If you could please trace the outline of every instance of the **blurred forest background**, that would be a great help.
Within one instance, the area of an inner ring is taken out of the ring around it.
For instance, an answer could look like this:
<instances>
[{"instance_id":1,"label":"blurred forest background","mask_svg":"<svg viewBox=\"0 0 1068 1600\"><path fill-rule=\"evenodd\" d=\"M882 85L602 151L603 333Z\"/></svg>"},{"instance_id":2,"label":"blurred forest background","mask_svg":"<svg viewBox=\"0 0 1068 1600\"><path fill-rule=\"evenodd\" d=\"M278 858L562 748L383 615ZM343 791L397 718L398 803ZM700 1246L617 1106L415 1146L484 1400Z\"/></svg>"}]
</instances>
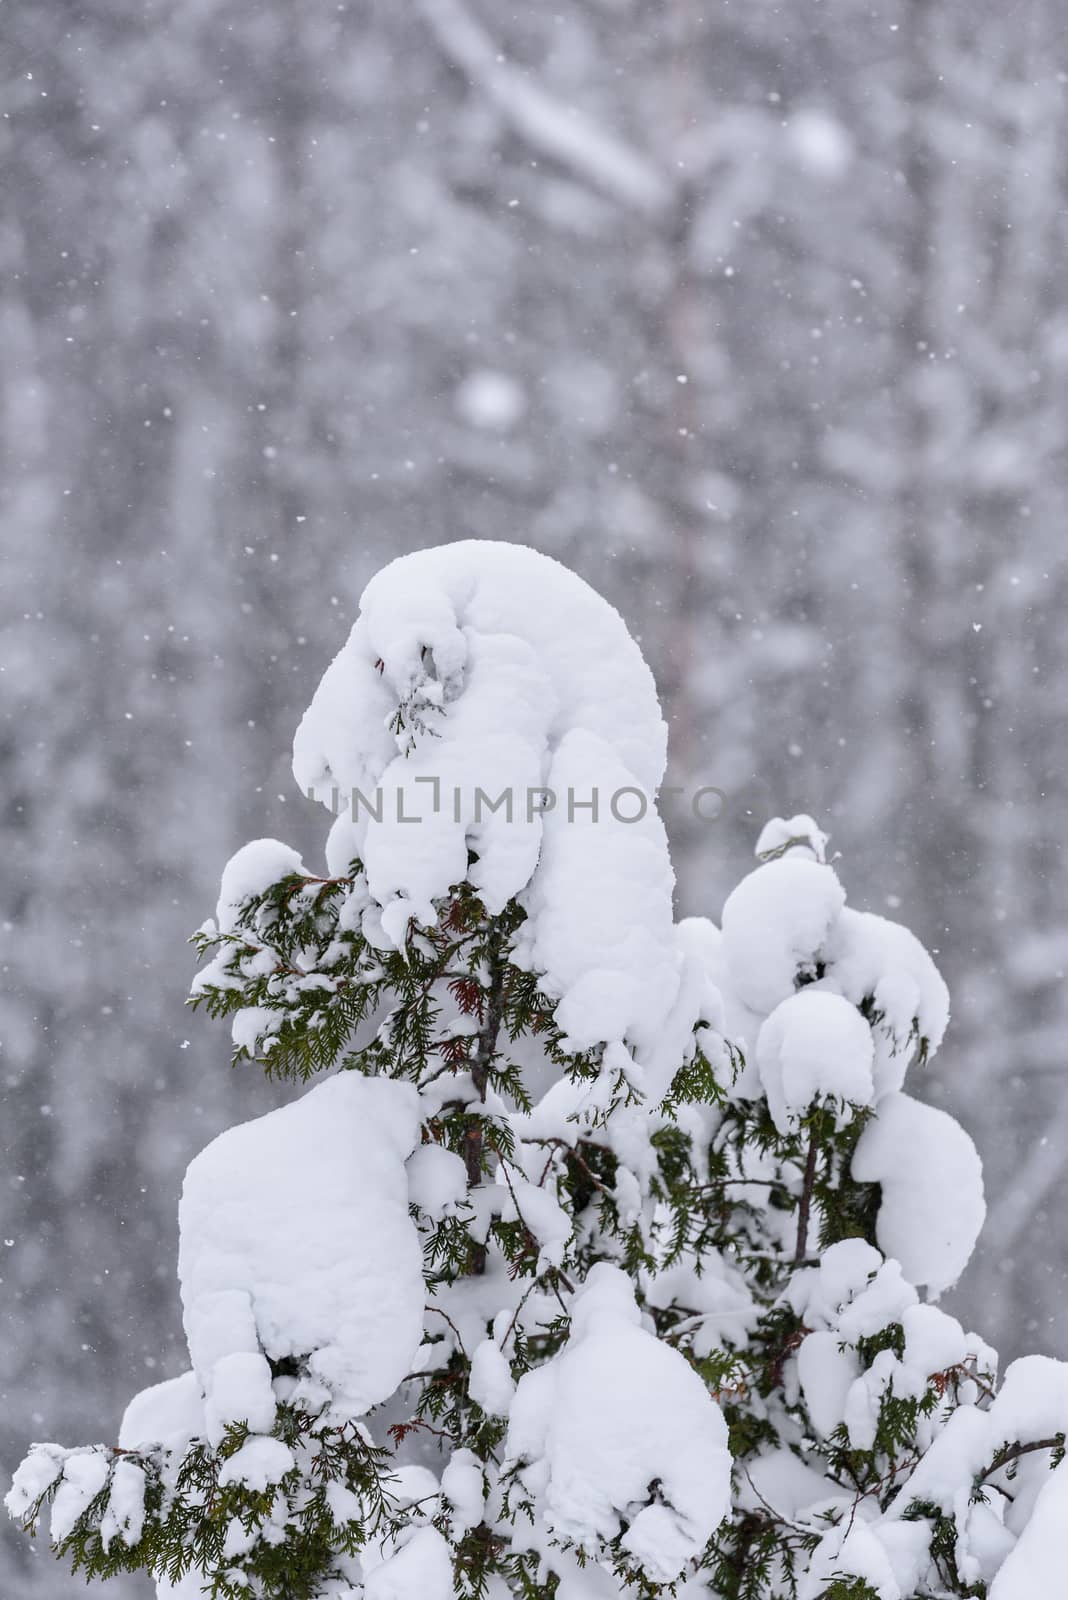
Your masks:
<instances>
[{"instance_id":1,"label":"blurred forest background","mask_svg":"<svg viewBox=\"0 0 1068 1600\"><path fill-rule=\"evenodd\" d=\"M221 865L248 836L273 833L316 855L325 815L296 792L287 768L291 734L374 569L395 554L464 535L526 541L572 565L618 605L654 667L672 725L673 781L719 785L729 804L718 824L669 808L682 911L717 914L767 815L810 809L831 829L852 901L905 921L934 949L953 990L956 1020L924 1090L964 1120L986 1160L991 1219L980 1252L950 1307L1003 1348L1068 1355L1068 1085L1063 974L1068 955L1066 656L1068 55L1062 0L562 0L519 7L478 0L9 0L0 19L0 531L3 613L0 635L0 1080L3 1084L1 1462L10 1471L28 1439L110 1439L129 1393L183 1366L175 1278L177 1194L186 1162L217 1130L265 1106L260 1075L230 1074L226 1031L182 1011L193 960L184 940L212 909ZM0 1583L4 1594L63 1600L83 1585L5 1528Z\"/></svg>"}]
</instances>

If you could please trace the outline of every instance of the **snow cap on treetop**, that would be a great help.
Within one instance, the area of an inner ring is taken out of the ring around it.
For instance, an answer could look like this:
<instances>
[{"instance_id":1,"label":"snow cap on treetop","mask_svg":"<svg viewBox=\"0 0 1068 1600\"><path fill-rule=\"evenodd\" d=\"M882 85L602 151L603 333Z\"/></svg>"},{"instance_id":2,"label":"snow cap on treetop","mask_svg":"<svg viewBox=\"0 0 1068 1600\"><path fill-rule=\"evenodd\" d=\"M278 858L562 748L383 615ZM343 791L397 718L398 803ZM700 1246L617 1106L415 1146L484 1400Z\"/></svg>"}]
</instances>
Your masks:
<instances>
[{"instance_id":1,"label":"snow cap on treetop","mask_svg":"<svg viewBox=\"0 0 1068 1600\"><path fill-rule=\"evenodd\" d=\"M608 1046L605 1063L656 1099L665 1093L705 1006L715 1006L673 926L673 872L654 798L665 768L666 734L651 673L617 612L581 579L548 557L516 544L466 541L409 555L388 565L367 585L350 638L327 670L295 735L293 772L302 788L340 811L331 831L327 862L336 874L360 858L372 899L363 922L369 938L402 948L412 926L436 922L435 903L466 879L493 915L517 896L527 913L513 959L538 973L571 1049Z\"/></svg>"}]
</instances>

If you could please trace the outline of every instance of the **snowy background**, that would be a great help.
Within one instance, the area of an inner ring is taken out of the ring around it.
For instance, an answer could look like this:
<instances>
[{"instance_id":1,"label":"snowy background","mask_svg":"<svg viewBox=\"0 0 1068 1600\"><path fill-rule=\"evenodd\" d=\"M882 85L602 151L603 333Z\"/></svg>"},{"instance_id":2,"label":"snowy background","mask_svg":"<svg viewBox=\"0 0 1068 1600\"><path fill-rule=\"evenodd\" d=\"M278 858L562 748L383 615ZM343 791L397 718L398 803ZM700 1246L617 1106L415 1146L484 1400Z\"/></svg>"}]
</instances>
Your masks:
<instances>
[{"instance_id":1,"label":"snowy background","mask_svg":"<svg viewBox=\"0 0 1068 1600\"><path fill-rule=\"evenodd\" d=\"M1057 0L905 0L885 6L575 0L515 9L480 0L311 5L205 0L40 1L4 8L0 305L0 534L3 556L0 905L2 1139L2 1457L10 1470L28 1438L111 1438L128 1393L183 1366L174 1275L176 1198L183 1167L218 1129L268 1104L258 1073L230 1075L225 1031L182 1010L193 958L183 941L212 908L221 864L251 834L277 833L312 852L322 825L288 775L291 734L373 571L392 555L460 536L521 539L575 567L620 608L655 671L672 729L671 782L723 789L727 815L706 823L666 805L684 912L718 913L767 816L809 809L833 832L856 903L906 921L935 953L953 991L955 1021L924 1092L963 1120L983 1152L992 1214L973 1265L948 1305L1002 1348L1068 1355L1063 966L1068 958L1068 874L1062 850L1068 746L1063 712L1068 315L1063 299L1068 141L1063 15ZM85 1589L5 1527L0 1589L55 1600Z\"/></svg>"}]
</instances>

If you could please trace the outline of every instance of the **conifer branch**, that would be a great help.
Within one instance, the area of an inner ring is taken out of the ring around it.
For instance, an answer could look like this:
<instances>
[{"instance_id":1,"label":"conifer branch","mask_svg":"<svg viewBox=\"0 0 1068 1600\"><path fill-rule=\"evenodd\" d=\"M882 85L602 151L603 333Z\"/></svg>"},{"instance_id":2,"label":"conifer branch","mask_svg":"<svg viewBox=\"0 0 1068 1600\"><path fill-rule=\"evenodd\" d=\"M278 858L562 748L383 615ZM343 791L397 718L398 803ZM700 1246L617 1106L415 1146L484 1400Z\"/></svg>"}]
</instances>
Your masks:
<instances>
[{"instance_id":1,"label":"conifer branch","mask_svg":"<svg viewBox=\"0 0 1068 1600\"><path fill-rule=\"evenodd\" d=\"M503 1018L505 985L504 933L499 923L491 931L487 947L487 959L489 967L489 985L485 997L483 1015L471 1068L472 1081L480 1103L484 1104L491 1066L496 1052L499 1033ZM484 1133L481 1117L477 1117L466 1130L464 1140L464 1156L469 1190L481 1183L484 1148ZM485 1273L487 1250L484 1242L474 1246L470 1269L472 1276Z\"/></svg>"},{"instance_id":2,"label":"conifer branch","mask_svg":"<svg viewBox=\"0 0 1068 1600\"><path fill-rule=\"evenodd\" d=\"M798 1209L797 1235L794 1256L794 1264L799 1265L806 1260L811 1204L815 1182L820 1143L818 1128L814 1126L811 1130Z\"/></svg>"}]
</instances>

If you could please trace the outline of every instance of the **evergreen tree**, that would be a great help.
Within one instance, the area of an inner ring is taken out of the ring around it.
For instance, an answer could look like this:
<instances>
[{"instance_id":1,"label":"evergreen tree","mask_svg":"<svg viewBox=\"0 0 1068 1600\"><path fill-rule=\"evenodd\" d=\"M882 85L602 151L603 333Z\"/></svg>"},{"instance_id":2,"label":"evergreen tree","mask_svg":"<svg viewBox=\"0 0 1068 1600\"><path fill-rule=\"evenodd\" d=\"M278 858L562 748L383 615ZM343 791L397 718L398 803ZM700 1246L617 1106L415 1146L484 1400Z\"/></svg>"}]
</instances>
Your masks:
<instances>
[{"instance_id":1,"label":"evergreen tree","mask_svg":"<svg viewBox=\"0 0 1068 1600\"><path fill-rule=\"evenodd\" d=\"M902 1091L906 1070L932 1058L949 1019L946 989L929 956L904 928L851 908L811 818L772 821L758 840L759 865L727 899L720 929L702 919L673 923L671 869L654 798L667 738L649 671L616 613L564 568L519 547L465 543L394 562L367 589L353 634L325 676L295 740L295 776L336 812L322 875L275 839L249 844L226 866L216 915L194 938L203 961L191 1003L231 1022L234 1066L315 1086L276 1111L222 1134L190 1166L181 1202L179 1272L192 1370L133 1399L114 1446L35 1445L16 1475L7 1507L31 1529L48 1509L53 1546L88 1576L148 1569L164 1594L262 1600L599 1600L672 1594L721 1600L875 1600L1052 1594L1067 1494L1068 1367L1038 1356L1015 1361L998 1388L995 1353L933 1303L964 1268L983 1219L981 1171L972 1142L952 1119Z\"/></svg>"}]
</instances>

